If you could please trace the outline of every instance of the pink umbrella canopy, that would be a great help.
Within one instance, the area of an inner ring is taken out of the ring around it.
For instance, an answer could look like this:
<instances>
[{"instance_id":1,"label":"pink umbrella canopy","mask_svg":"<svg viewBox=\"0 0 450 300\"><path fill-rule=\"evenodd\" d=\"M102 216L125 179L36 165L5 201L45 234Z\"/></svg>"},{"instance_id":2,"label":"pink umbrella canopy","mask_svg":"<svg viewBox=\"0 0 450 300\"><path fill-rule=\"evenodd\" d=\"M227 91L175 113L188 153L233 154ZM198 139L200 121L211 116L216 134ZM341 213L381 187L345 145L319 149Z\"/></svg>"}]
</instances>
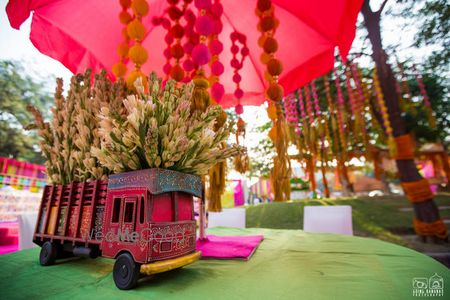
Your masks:
<instances>
[{"instance_id":1,"label":"pink umbrella canopy","mask_svg":"<svg viewBox=\"0 0 450 300\"><path fill-rule=\"evenodd\" d=\"M11 26L17 30L33 11L30 39L39 51L59 61L74 73L84 72L86 68L91 68L95 73L105 68L113 79L112 66L120 59L115 49L123 41L122 32L123 27L118 18L121 8L118 0L105 1L87 0L10 0L6 8ZM356 19L363 0L324 0L320 1L302 0L273 0L275 15L281 22L274 37L278 40L279 46L276 56L283 64L283 72L279 80L286 94L331 70L334 64L335 47L338 47L341 57L345 61L355 35ZM220 60L226 68L219 81L224 85L226 94L220 103L224 108L235 106L238 100L233 95L236 85L232 80L234 70L230 64L232 58L230 34L236 30L246 36L249 55L240 72L242 78L241 87L245 92L240 104L247 105L261 105L265 100L264 92L268 85L263 75L267 67L259 60L263 51L257 43L261 33L257 30L258 18L255 14L256 0L243 0L237 1L223 0L222 31L218 38L224 44L224 50L220 55ZM149 60L141 67L144 72L156 71L160 76L164 76L163 67L166 62L163 52L167 46L164 39L167 30L153 24L152 19L163 15L169 6L166 0L148 0L150 8L149 14L142 19L146 29L146 36L142 44L148 50Z\"/></svg>"}]
</instances>

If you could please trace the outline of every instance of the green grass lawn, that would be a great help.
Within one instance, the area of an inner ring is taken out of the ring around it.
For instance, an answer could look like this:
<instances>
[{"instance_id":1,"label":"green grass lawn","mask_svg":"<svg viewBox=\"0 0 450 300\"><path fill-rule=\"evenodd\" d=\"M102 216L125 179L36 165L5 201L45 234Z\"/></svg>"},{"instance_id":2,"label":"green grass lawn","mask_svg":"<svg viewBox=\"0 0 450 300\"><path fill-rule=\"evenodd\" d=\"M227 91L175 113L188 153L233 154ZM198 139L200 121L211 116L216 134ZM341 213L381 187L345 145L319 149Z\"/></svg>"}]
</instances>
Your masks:
<instances>
[{"instance_id":1,"label":"green grass lawn","mask_svg":"<svg viewBox=\"0 0 450 300\"><path fill-rule=\"evenodd\" d=\"M371 237L387 241L406 246L411 246L409 242L402 237L403 235L414 234L412 223L413 215L412 206L403 196L383 196L381 197L365 197L312 200L311 199L291 201L282 203L275 203L261 204L247 207L246 214L246 227L276 228L279 229L302 229L303 225L303 208L307 205L348 205L352 206L353 227L355 235ZM450 195L440 195L435 197L435 201L438 206L450 206ZM440 210L441 218L450 219L450 209ZM400 208L410 208L411 210L401 212Z\"/></svg>"}]
</instances>

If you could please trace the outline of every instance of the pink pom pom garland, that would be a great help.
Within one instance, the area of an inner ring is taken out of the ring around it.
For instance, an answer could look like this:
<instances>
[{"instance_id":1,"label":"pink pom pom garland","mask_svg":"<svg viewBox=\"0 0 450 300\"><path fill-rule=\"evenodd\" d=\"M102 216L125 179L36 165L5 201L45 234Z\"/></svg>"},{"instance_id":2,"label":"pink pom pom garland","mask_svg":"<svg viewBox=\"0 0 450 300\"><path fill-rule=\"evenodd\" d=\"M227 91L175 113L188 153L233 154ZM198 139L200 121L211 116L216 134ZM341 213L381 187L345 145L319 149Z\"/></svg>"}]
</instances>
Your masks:
<instances>
[{"instance_id":1,"label":"pink pom pom garland","mask_svg":"<svg viewBox=\"0 0 450 300\"><path fill-rule=\"evenodd\" d=\"M311 124L314 122L314 118L313 105L312 106L310 91L308 85L305 85L304 88L305 99L307 112L308 114L308 123Z\"/></svg>"},{"instance_id":2,"label":"pink pom pom garland","mask_svg":"<svg viewBox=\"0 0 450 300\"><path fill-rule=\"evenodd\" d=\"M309 84L311 85L311 90L313 95L314 105L316 116L318 119L321 115L320 106L319 104L319 101L316 88L315 81L313 81Z\"/></svg>"},{"instance_id":3,"label":"pink pom pom garland","mask_svg":"<svg viewBox=\"0 0 450 300\"><path fill-rule=\"evenodd\" d=\"M284 98L284 109L286 117L286 119L289 123L293 125L298 126L298 115L296 101L294 95L290 94Z\"/></svg>"},{"instance_id":4,"label":"pink pom pom garland","mask_svg":"<svg viewBox=\"0 0 450 300\"><path fill-rule=\"evenodd\" d=\"M233 80L236 84L236 89L234 94L237 99L237 105L240 105L240 99L243 97L244 93L240 87L241 77L239 71L243 66L244 61L248 54L248 48L246 44L246 37L241 33L235 31L230 34L230 38L232 43L232 45L230 49L233 56L232 60L230 62L231 66L235 69L234 71ZM240 113L237 112L242 110L241 109L236 109L236 113ZM238 55L240 51L240 60L239 62ZM241 47L238 46L238 41L241 45ZM242 50L247 49L247 52Z\"/></svg>"},{"instance_id":5,"label":"pink pom pom garland","mask_svg":"<svg viewBox=\"0 0 450 300\"><path fill-rule=\"evenodd\" d=\"M223 85L218 82L216 82L212 85L211 90L211 96L215 99L222 99L225 93L225 91Z\"/></svg>"},{"instance_id":6,"label":"pink pom pom garland","mask_svg":"<svg viewBox=\"0 0 450 300\"><path fill-rule=\"evenodd\" d=\"M184 29L185 37L186 38L183 47L185 54L185 58L182 65L185 72L185 77L183 81L187 82L192 78L192 73L195 69L194 63L192 59L192 52L194 47L198 42L199 38L197 33L195 32L194 27L196 21L196 17L192 10L186 8L183 16L185 21ZM186 6L189 3L185 0Z\"/></svg>"},{"instance_id":7,"label":"pink pom pom garland","mask_svg":"<svg viewBox=\"0 0 450 300\"><path fill-rule=\"evenodd\" d=\"M207 64L211 58L209 50L204 44L200 43L200 44L194 46L192 53L192 59L194 63L195 64L200 67Z\"/></svg>"},{"instance_id":8,"label":"pink pom pom garland","mask_svg":"<svg viewBox=\"0 0 450 300\"><path fill-rule=\"evenodd\" d=\"M221 19L223 14L223 9L222 5L219 0L215 0L213 4L208 8L207 13L211 21L212 19L211 33L209 36L209 41L208 46L211 54L210 67L211 71L211 75L209 79L211 84L211 94L213 99L219 104L225 93L223 85L220 82L220 77L224 72L224 68L223 64L219 61L219 56L223 50L223 45L218 39L218 37L221 32L223 28Z\"/></svg>"},{"instance_id":9,"label":"pink pom pom garland","mask_svg":"<svg viewBox=\"0 0 450 300\"><path fill-rule=\"evenodd\" d=\"M429 100L423 80L422 76L417 70L415 65L413 65L413 69L415 73L415 75L419 88L421 94L423 99L426 115L427 113L428 122L431 128L436 128L436 120L432 110L431 104Z\"/></svg>"}]
</instances>

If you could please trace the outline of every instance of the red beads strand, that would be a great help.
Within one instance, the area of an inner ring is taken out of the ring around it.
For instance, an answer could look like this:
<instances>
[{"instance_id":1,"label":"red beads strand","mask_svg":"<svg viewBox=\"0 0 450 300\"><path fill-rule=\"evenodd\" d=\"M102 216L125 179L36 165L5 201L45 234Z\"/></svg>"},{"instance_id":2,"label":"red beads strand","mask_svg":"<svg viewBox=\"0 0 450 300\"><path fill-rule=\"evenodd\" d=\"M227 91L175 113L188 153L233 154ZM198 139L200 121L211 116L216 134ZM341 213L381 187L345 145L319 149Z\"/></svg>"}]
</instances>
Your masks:
<instances>
[{"instance_id":1,"label":"red beads strand","mask_svg":"<svg viewBox=\"0 0 450 300\"><path fill-rule=\"evenodd\" d=\"M224 71L224 65L220 62L219 57L220 54L223 50L223 46L218 37L222 31L223 27L221 20L223 13L223 7L219 0L215 0L215 2L211 6L209 13L211 16L213 21L212 25L211 34L209 38L209 50L211 54L211 66L210 64L211 72L210 80L211 88L211 95L213 99L217 102L221 101L225 93L224 86L220 82L220 77Z\"/></svg>"}]
</instances>

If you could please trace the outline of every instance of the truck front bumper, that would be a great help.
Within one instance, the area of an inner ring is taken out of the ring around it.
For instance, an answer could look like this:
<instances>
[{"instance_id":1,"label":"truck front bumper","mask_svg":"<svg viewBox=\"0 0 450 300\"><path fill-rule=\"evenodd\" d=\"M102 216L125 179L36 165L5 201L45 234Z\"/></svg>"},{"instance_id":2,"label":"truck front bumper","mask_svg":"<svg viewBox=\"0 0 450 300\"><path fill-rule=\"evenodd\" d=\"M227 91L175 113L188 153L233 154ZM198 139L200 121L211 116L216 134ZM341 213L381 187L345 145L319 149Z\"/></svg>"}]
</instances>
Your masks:
<instances>
[{"instance_id":1,"label":"truck front bumper","mask_svg":"<svg viewBox=\"0 0 450 300\"><path fill-rule=\"evenodd\" d=\"M140 272L147 275L150 275L164 272L183 267L192 263L200 259L201 255L202 254L198 251L178 258L164 260L146 264L141 265Z\"/></svg>"}]
</instances>

